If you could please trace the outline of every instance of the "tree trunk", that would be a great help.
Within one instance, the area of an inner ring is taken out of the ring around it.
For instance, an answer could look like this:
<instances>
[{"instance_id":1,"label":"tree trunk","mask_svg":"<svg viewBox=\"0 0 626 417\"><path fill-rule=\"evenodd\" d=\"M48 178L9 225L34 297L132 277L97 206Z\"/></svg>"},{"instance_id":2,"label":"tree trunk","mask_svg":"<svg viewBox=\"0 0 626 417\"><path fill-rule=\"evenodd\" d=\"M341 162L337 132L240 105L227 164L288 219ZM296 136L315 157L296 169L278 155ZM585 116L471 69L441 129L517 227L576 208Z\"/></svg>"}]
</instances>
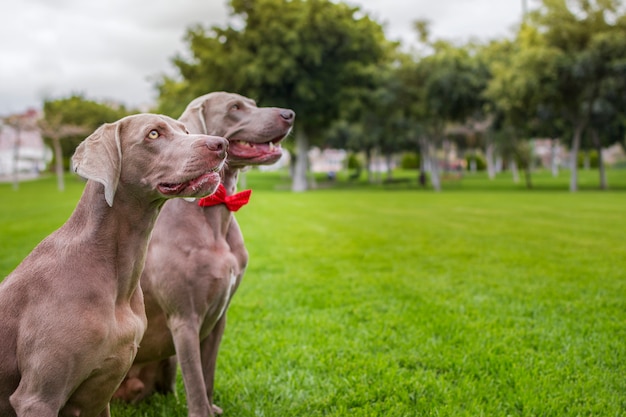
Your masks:
<instances>
[{"instance_id":1,"label":"tree trunk","mask_svg":"<svg viewBox=\"0 0 626 417\"><path fill-rule=\"evenodd\" d=\"M392 153L389 152L385 154L386 167L387 171L387 180L391 181L393 178L393 174L392 163L393 157Z\"/></svg>"},{"instance_id":2,"label":"tree trunk","mask_svg":"<svg viewBox=\"0 0 626 417\"><path fill-rule=\"evenodd\" d=\"M569 190L572 192L576 192L578 189L578 154L580 146L582 133L584 129L584 123L579 123L575 128L572 144L570 156L570 185Z\"/></svg>"},{"instance_id":3,"label":"tree trunk","mask_svg":"<svg viewBox=\"0 0 626 417\"><path fill-rule=\"evenodd\" d=\"M13 149L13 165L12 169L13 177L13 189L15 190L19 189L19 172L18 168L19 158L19 152L21 144L21 130L19 126L16 126L16 134Z\"/></svg>"},{"instance_id":4,"label":"tree trunk","mask_svg":"<svg viewBox=\"0 0 626 417\"><path fill-rule=\"evenodd\" d=\"M530 168L530 166L529 166L524 170L525 172L526 187L529 189L531 189L533 188L532 181L532 177L531 175L532 171Z\"/></svg>"},{"instance_id":5,"label":"tree trunk","mask_svg":"<svg viewBox=\"0 0 626 417\"><path fill-rule=\"evenodd\" d=\"M379 160L379 153L377 148L373 148L372 157L373 164L372 168L373 176L373 183L380 184L381 182L381 175L380 170L377 169L377 164Z\"/></svg>"},{"instance_id":6,"label":"tree trunk","mask_svg":"<svg viewBox=\"0 0 626 417\"><path fill-rule=\"evenodd\" d=\"M550 160L552 175L553 177L557 177L559 173L558 158L559 143L558 139L553 139L551 142L551 153Z\"/></svg>"},{"instance_id":7,"label":"tree trunk","mask_svg":"<svg viewBox=\"0 0 626 417\"><path fill-rule=\"evenodd\" d=\"M307 156L308 148L308 139L305 132L301 129L297 129L295 140L296 144L296 152L297 156L294 167L294 171L292 181L292 191L297 192L302 192L307 190L307 176L308 154Z\"/></svg>"},{"instance_id":8,"label":"tree trunk","mask_svg":"<svg viewBox=\"0 0 626 417\"><path fill-rule=\"evenodd\" d=\"M488 175L489 179L493 180L495 178L496 172L495 168L494 159L495 144L491 141L490 140L486 147L486 153L485 151L486 160Z\"/></svg>"},{"instance_id":9,"label":"tree trunk","mask_svg":"<svg viewBox=\"0 0 626 417\"><path fill-rule=\"evenodd\" d=\"M436 149L434 144L428 144L428 158L430 162L431 172L431 181L434 190L438 192L441 191L441 184L439 170L439 166L436 154Z\"/></svg>"},{"instance_id":10,"label":"tree trunk","mask_svg":"<svg viewBox=\"0 0 626 417\"><path fill-rule=\"evenodd\" d=\"M368 147L365 151L366 160L365 163L367 172L368 182L370 184L374 183L372 165L372 149Z\"/></svg>"},{"instance_id":11,"label":"tree trunk","mask_svg":"<svg viewBox=\"0 0 626 417\"><path fill-rule=\"evenodd\" d=\"M591 132L593 142L596 150L598 154L598 166L600 178L600 189L604 190L608 189L608 184L606 175L606 171L604 161L602 155L602 148L598 133L596 129L592 129Z\"/></svg>"},{"instance_id":12,"label":"tree trunk","mask_svg":"<svg viewBox=\"0 0 626 417\"><path fill-rule=\"evenodd\" d=\"M495 163L495 172L498 173L503 172L504 162L503 157L500 155L499 154L496 158Z\"/></svg>"},{"instance_id":13,"label":"tree trunk","mask_svg":"<svg viewBox=\"0 0 626 417\"><path fill-rule=\"evenodd\" d=\"M292 182L295 174L295 166L297 158L297 156L295 152L289 151L290 157L290 161L288 171L289 169L289 175L292 180Z\"/></svg>"},{"instance_id":14,"label":"tree trunk","mask_svg":"<svg viewBox=\"0 0 626 417\"><path fill-rule=\"evenodd\" d=\"M64 174L63 163L62 148L60 144L60 139L57 137L51 137L54 152L55 164L55 171L57 178L57 184L59 191L64 191Z\"/></svg>"},{"instance_id":15,"label":"tree trunk","mask_svg":"<svg viewBox=\"0 0 626 417\"><path fill-rule=\"evenodd\" d=\"M425 156L426 158L425 152L422 141L419 141L419 147L417 153L419 160L418 180L418 184L422 187L426 187L426 165Z\"/></svg>"},{"instance_id":16,"label":"tree trunk","mask_svg":"<svg viewBox=\"0 0 626 417\"><path fill-rule=\"evenodd\" d=\"M471 156L470 163L470 171L473 175L474 174L477 172L477 163L475 154Z\"/></svg>"},{"instance_id":17,"label":"tree trunk","mask_svg":"<svg viewBox=\"0 0 626 417\"><path fill-rule=\"evenodd\" d=\"M450 173L450 169L449 156L451 152L451 147L448 140L444 140L442 143L443 158L443 166L444 176L446 176Z\"/></svg>"},{"instance_id":18,"label":"tree trunk","mask_svg":"<svg viewBox=\"0 0 626 417\"><path fill-rule=\"evenodd\" d=\"M603 160L602 151L601 147L598 147L598 162L599 166L598 166L600 178L600 189L604 190L608 189L608 183L606 173L605 165Z\"/></svg>"},{"instance_id":19,"label":"tree trunk","mask_svg":"<svg viewBox=\"0 0 626 417\"><path fill-rule=\"evenodd\" d=\"M514 158L511 158L509 165L513 178L513 182L515 183L519 183L519 173L517 165L517 163Z\"/></svg>"}]
</instances>

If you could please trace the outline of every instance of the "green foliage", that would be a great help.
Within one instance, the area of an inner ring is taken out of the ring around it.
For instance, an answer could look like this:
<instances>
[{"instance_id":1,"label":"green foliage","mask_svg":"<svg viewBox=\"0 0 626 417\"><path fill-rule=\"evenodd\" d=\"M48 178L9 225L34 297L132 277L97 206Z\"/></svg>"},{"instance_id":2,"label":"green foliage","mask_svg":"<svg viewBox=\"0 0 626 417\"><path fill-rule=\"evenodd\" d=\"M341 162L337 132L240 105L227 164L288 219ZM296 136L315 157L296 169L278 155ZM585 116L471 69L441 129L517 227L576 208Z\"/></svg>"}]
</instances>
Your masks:
<instances>
[{"instance_id":1,"label":"green foliage","mask_svg":"<svg viewBox=\"0 0 626 417\"><path fill-rule=\"evenodd\" d=\"M469 117L480 110L483 105L482 92L486 85L488 74L481 61L474 58L469 47L456 47L439 41L435 54L423 58L419 63L426 74L424 88L424 103L427 108L427 114L436 119L452 122L456 121L463 122Z\"/></svg>"},{"instance_id":2,"label":"green foliage","mask_svg":"<svg viewBox=\"0 0 626 417\"><path fill-rule=\"evenodd\" d=\"M557 77L549 83L543 83L544 87L556 92L547 103L560 111L571 125L586 126L589 120L593 103L603 96L603 86L607 83L611 83L617 78L623 78L623 63L626 56L626 20L619 0L608 0L596 1L580 0L569 2L561 0L544 0L542 6L531 15L530 21L541 34L540 40L546 47L559 52L556 61Z\"/></svg>"},{"instance_id":3,"label":"green foliage","mask_svg":"<svg viewBox=\"0 0 626 417\"><path fill-rule=\"evenodd\" d=\"M60 142L64 159L64 166L67 168L69 164L69 159L73 154L75 149L84 138L102 124L113 122L132 113L137 112L128 110L122 105L111 105L89 100L80 95L74 95L64 98L44 101L43 108L44 115L43 116L46 127L55 131L50 133L56 134L66 126L76 126L84 128L89 133L62 137ZM46 131L44 128L44 140L47 145L51 146L50 138L46 136Z\"/></svg>"},{"instance_id":4,"label":"green foliage","mask_svg":"<svg viewBox=\"0 0 626 417\"><path fill-rule=\"evenodd\" d=\"M406 152L404 153L403 153L401 158L400 165L402 169L410 169L414 170L419 168L419 154L418 156L415 152L409 153L411 152Z\"/></svg>"},{"instance_id":5,"label":"green foliage","mask_svg":"<svg viewBox=\"0 0 626 417\"><path fill-rule=\"evenodd\" d=\"M409 122L406 130L408 134L404 149L419 149L422 157L428 166L436 168L430 171L430 179L435 189L440 190L441 186L438 170L437 147L442 145L446 136L446 130L453 125L471 125L475 122L484 121L486 102L482 93L485 88L489 75L488 68L474 45L456 46L449 42L428 40L426 26L417 24L421 39L431 53L416 57L415 61L403 61L404 67L399 69L397 78L404 82L402 89ZM467 135L473 137L466 142L471 142L480 136L472 132Z\"/></svg>"},{"instance_id":6,"label":"green foliage","mask_svg":"<svg viewBox=\"0 0 626 417\"><path fill-rule=\"evenodd\" d=\"M626 56L626 21L620 1L610 0L593 1L583 0L568 1L560 0L543 0L522 24L513 43L506 41L492 48L504 52L499 56L490 52L490 68L492 76L484 93L493 106L494 130L507 130L515 143L508 145L511 149L519 148L521 140L526 140L534 136L571 138L570 150L575 156L581 145L582 132L590 126L594 134L594 146L609 145L624 138L624 120L615 110L623 107L625 97L623 93ZM576 190L576 175L573 171L570 189Z\"/></svg>"},{"instance_id":7,"label":"green foliage","mask_svg":"<svg viewBox=\"0 0 626 417\"><path fill-rule=\"evenodd\" d=\"M624 290L626 286L626 259L623 242L623 191L604 193L589 191L570 195L562 178L540 175L536 191L520 191L508 180L489 181L481 174L466 177L447 193L377 187L320 190L308 193L292 193L276 190L287 175L248 171L248 183L255 191L250 204L236 214L250 253L250 266L231 305L216 374L216 402L230 416L373 416L620 416L626 411L624 397L626 365ZM23 184L16 193L9 184L0 184L0 276L6 275L37 242L67 219L82 191L82 183L70 180L64 194L57 191L52 178ZM157 396L147 404L127 406L113 404L112 415L119 417L187 416L181 378L177 396ZM626 171L611 171L611 183L626 189ZM41 199L46 201L45 217L41 215Z\"/></svg>"},{"instance_id":8,"label":"green foliage","mask_svg":"<svg viewBox=\"0 0 626 417\"><path fill-rule=\"evenodd\" d=\"M308 131L318 131L338 119L343 105L354 101L372 85L379 65L384 62L391 46L386 40L381 26L362 13L359 8L326 0L232 0L232 17L243 20L243 28L198 26L189 30L187 36L190 59L178 57L173 61L180 73L180 82L166 77L159 83L161 106L176 104L182 110L190 98L215 90L233 91L256 99L260 104L293 108L298 115L298 126Z\"/></svg>"},{"instance_id":9,"label":"green foliage","mask_svg":"<svg viewBox=\"0 0 626 417\"><path fill-rule=\"evenodd\" d=\"M82 95L72 95L71 97L44 101L43 107L45 120L57 120L61 123L88 127L94 130L102 124L115 121L132 113L132 111L127 110L125 106L108 104L103 103L87 99Z\"/></svg>"},{"instance_id":10,"label":"green foliage","mask_svg":"<svg viewBox=\"0 0 626 417\"><path fill-rule=\"evenodd\" d=\"M589 168L597 169L599 166L599 161L598 152L595 150L590 150L585 152L580 152L577 159L578 163L578 167L581 168L585 166L585 160L588 158Z\"/></svg>"},{"instance_id":11,"label":"green foliage","mask_svg":"<svg viewBox=\"0 0 626 417\"><path fill-rule=\"evenodd\" d=\"M557 63L561 56L559 51L542 43L538 32L534 27L524 26L520 31L517 42L510 46L508 50L501 46L500 50L509 52L490 62L491 77L484 94L495 106L496 111L501 113L505 124L518 131L524 136L528 136L533 122L537 121L540 105L555 98L558 94L554 89L554 83L558 76Z\"/></svg>"},{"instance_id":12,"label":"green foliage","mask_svg":"<svg viewBox=\"0 0 626 417\"><path fill-rule=\"evenodd\" d=\"M413 22L420 43L409 53L400 53L394 44L385 39L381 26L357 7L329 0L232 0L230 4L235 25L207 27L200 25L188 29L186 40L190 51L173 59L178 73L175 77L164 77L158 82L160 111L177 116L191 99L208 91L229 90L253 97L261 104L294 108L298 115L296 127L307 134L297 136L301 153L307 138L319 145L325 142L369 156L375 150L385 155L419 148L425 159L434 159L444 139L453 140L460 149L476 149L499 137L498 149L512 152L532 137L572 138L570 149L576 153L586 127L593 131L593 143L582 146L600 147L624 141L626 129L626 94L626 16L619 0L542 0L520 25L514 38L497 40L486 43L454 43L431 38L428 21Z\"/></svg>"},{"instance_id":13,"label":"green foliage","mask_svg":"<svg viewBox=\"0 0 626 417\"><path fill-rule=\"evenodd\" d=\"M469 153L465 155L467 170L470 170L472 160L473 161L474 161L476 165L476 170L478 171L482 171L486 170L487 167L486 160L483 155L476 153Z\"/></svg>"},{"instance_id":14,"label":"green foliage","mask_svg":"<svg viewBox=\"0 0 626 417\"><path fill-rule=\"evenodd\" d=\"M353 153L348 154L347 164L347 168L351 170L355 170L359 171L362 169L362 165L363 165L357 154Z\"/></svg>"}]
</instances>

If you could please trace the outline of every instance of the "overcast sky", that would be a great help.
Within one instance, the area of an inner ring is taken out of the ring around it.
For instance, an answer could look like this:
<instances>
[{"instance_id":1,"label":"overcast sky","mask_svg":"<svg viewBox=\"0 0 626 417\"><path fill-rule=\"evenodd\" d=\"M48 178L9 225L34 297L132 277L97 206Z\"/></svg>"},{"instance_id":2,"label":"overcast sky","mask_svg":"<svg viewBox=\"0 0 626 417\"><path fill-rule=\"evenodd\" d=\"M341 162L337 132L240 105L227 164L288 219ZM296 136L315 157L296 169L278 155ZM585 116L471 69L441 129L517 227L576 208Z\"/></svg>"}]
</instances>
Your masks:
<instances>
[{"instance_id":1,"label":"overcast sky","mask_svg":"<svg viewBox=\"0 0 626 417\"><path fill-rule=\"evenodd\" d=\"M226 26L229 22L227 0L118 0L96 1L74 0L20 0L5 3L0 21L0 116L23 111L29 108L40 108L44 98L62 98L74 93L82 93L89 99L121 102L131 107L148 105L155 100L154 80L162 73L173 74L174 69L170 61L175 54L186 50L183 37L187 28L194 24ZM389 39L402 39L405 44L416 41L411 22L419 19L429 19L434 37L460 41L475 37L482 40L510 35L513 27L521 20L523 0L349 0L348 3L359 7L384 26Z\"/></svg>"}]
</instances>

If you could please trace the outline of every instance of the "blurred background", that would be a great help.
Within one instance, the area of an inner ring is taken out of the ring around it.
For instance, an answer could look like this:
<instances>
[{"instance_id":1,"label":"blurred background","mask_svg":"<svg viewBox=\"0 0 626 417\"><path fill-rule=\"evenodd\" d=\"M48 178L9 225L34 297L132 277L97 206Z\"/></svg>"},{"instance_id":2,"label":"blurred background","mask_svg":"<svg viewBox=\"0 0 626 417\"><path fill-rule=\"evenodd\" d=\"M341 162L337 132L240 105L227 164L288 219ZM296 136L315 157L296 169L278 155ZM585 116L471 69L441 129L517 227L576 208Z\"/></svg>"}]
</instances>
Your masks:
<instances>
[{"instance_id":1,"label":"blurred background","mask_svg":"<svg viewBox=\"0 0 626 417\"><path fill-rule=\"evenodd\" d=\"M460 178L467 173L484 172L490 180L502 172L531 189L535 169L547 170L555 177L565 169L570 191L578 190L579 169L597 170L597 188L608 189L606 168L625 166L626 15L622 1L548 0L465 1L369 0L350 1L306 0L156 1L115 1L94 5L72 0L28 0L12 4L0 32L3 63L0 69L0 179L14 183L46 173L57 173L59 189L76 145L99 125L136 112L156 112L178 117L190 99L217 90L237 92L255 99L260 106L290 107L298 113L293 137L284 143L285 157L271 169L289 168L294 192L316 187L318 177L333 181L341 171L351 180L364 179L371 183L406 181L393 175L396 168L415 170L411 181L439 191L446 179Z\"/></svg>"}]
</instances>

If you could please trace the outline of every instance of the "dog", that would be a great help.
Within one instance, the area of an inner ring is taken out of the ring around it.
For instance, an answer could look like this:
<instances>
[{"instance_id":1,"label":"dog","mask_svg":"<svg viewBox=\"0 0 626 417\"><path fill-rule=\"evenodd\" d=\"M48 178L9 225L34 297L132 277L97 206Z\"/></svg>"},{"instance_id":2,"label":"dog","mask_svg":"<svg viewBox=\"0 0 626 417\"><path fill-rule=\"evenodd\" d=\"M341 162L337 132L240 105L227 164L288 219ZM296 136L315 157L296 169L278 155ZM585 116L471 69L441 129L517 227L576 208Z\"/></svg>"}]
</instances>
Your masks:
<instances>
[{"instance_id":1,"label":"dog","mask_svg":"<svg viewBox=\"0 0 626 417\"><path fill-rule=\"evenodd\" d=\"M115 397L131 403L140 400L155 391L164 393L174 391L176 369L172 355L176 355L180 364L187 397L189 416L212 416L223 411L213 403L214 377L218 350L225 326L227 308L241 281L248 262L248 255L240 228L233 214L238 209L236 201L248 196L235 193L239 172L243 167L275 163L282 155L280 142L291 132L296 114L290 109L258 107L253 100L237 94L222 92L214 92L197 98L190 103L180 118L191 132L225 136L230 142L226 166L221 174L221 188L212 196L199 201L172 200L166 203L155 226L141 283L145 298L148 326L133 366ZM213 198L221 193L228 201L222 202Z\"/></svg>"},{"instance_id":2,"label":"dog","mask_svg":"<svg viewBox=\"0 0 626 417\"><path fill-rule=\"evenodd\" d=\"M219 172L224 164L228 143L224 138L188 133L183 123L166 116L151 114L140 114L123 118L114 123L102 125L78 146L73 156L74 171L87 180L82 196L68 220L39 244L0 285L0 417L110 416L109 401L131 366L147 324L142 293L138 285L152 228L166 199L177 197L202 197L214 192L220 183Z\"/></svg>"}]
</instances>

